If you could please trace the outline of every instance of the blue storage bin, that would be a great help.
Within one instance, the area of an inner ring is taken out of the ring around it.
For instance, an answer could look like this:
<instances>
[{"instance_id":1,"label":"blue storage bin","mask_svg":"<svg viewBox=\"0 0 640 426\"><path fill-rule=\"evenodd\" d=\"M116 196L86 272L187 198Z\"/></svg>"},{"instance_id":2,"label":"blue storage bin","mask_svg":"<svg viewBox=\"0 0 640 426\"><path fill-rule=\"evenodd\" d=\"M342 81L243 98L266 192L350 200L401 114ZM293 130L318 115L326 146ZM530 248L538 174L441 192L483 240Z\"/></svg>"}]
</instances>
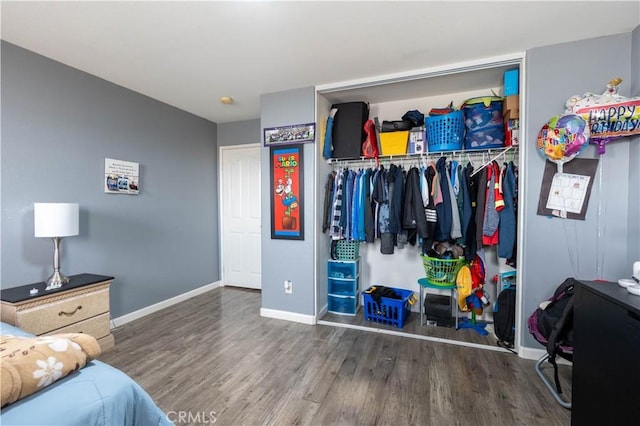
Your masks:
<instances>
[{"instance_id":1,"label":"blue storage bin","mask_svg":"<svg viewBox=\"0 0 640 426\"><path fill-rule=\"evenodd\" d=\"M517 95L519 92L519 69L511 69L513 70L508 70L504 72L504 97L508 96Z\"/></svg>"},{"instance_id":2,"label":"blue storage bin","mask_svg":"<svg viewBox=\"0 0 640 426\"><path fill-rule=\"evenodd\" d=\"M356 278L358 274L357 261L344 262L334 261L328 261L328 278L351 279Z\"/></svg>"},{"instance_id":3,"label":"blue storage bin","mask_svg":"<svg viewBox=\"0 0 640 426\"><path fill-rule=\"evenodd\" d=\"M358 307L357 301L357 297L350 297L336 296L328 295L328 311L333 313L347 315L355 315Z\"/></svg>"},{"instance_id":4,"label":"blue storage bin","mask_svg":"<svg viewBox=\"0 0 640 426\"><path fill-rule=\"evenodd\" d=\"M463 104L466 131L465 140L465 149L469 150L478 149L486 149L503 147L505 139L503 115L502 117L503 102L502 98L490 96L470 99Z\"/></svg>"},{"instance_id":5,"label":"blue storage bin","mask_svg":"<svg viewBox=\"0 0 640 426\"><path fill-rule=\"evenodd\" d=\"M448 114L425 117L425 124L427 144L427 152L432 152L453 151L462 149L465 129L464 120L464 116L462 111L455 111Z\"/></svg>"},{"instance_id":6,"label":"blue storage bin","mask_svg":"<svg viewBox=\"0 0 640 426\"><path fill-rule=\"evenodd\" d=\"M395 299L382 297L379 304L375 302L372 296L363 290L363 307L366 320L372 321L388 325L397 326L399 329L403 327L410 313L410 306L408 301L414 292L405 289L392 288L402 299Z\"/></svg>"},{"instance_id":7,"label":"blue storage bin","mask_svg":"<svg viewBox=\"0 0 640 426\"><path fill-rule=\"evenodd\" d=\"M358 279L345 280L328 278L328 294L331 295L352 296L357 294L358 283Z\"/></svg>"}]
</instances>

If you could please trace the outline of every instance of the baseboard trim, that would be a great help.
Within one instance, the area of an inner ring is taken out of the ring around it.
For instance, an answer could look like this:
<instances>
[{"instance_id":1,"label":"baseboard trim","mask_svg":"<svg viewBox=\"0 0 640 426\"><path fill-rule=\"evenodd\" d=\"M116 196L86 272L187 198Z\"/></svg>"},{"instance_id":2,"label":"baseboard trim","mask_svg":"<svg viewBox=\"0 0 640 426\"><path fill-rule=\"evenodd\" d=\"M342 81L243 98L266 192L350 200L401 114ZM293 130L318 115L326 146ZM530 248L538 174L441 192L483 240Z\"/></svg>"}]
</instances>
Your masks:
<instances>
[{"instance_id":1,"label":"baseboard trim","mask_svg":"<svg viewBox=\"0 0 640 426\"><path fill-rule=\"evenodd\" d=\"M537 360L543 356L546 352L546 350L544 349L524 347L521 347L519 352L519 356L524 359Z\"/></svg>"},{"instance_id":2,"label":"baseboard trim","mask_svg":"<svg viewBox=\"0 0 640 426\"><path fill-rule=\"evenodd\" d=\"M519 352L519 356L524 359L537 360L547 353L546 349L533 348L525 347L521 347ZM571 365L572 363L564 359L559 356L556 356L556 363L566 365Z\"/></svg>"},{"instance_id":3,"label":"baseboard trim","mask_svg":"<svg viewBox=\"0 0 640 426\"><path fill-rule=\"evenodd\" d=\"M327 314L328 310L328 306L326 303L321 309L316 318L322 318Z\"/></svg>"},{"instance_id":4,"label":"baseboard trim","mask_svg":"<svg viewBox=\"0 0 640 426\"><path fill-rule=\"evenodd\" d=\"M264 308L260 308L260 316L263 317L284 320L306 324L312 325L316 324L316 316L284 311Z\"/></svg>"},{"instance_id":5,"label":"baseboard trim","mask_svg":"<svg viewBox=\"0 0 640 426\"><path fill-rule=\"evenodd\" d=\"M181 302L209 291L221 286L221 281L217 281L203 286L165 300L113 319L111 321L111 329L118 327L145 316Z\"/></svg>"}]
</instances>

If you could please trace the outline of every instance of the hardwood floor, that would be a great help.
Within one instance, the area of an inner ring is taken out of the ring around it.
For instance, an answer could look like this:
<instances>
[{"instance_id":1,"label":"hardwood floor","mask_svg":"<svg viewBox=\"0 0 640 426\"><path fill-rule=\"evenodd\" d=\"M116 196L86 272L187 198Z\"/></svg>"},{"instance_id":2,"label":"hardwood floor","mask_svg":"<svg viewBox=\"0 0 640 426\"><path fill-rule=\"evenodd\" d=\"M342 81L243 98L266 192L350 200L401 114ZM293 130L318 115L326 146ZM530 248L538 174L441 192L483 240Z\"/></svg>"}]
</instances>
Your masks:
<instances>
[{"instance_id":1,"label":"hardwood floor","mask_svg":"<svg viewBox=\"0 0 640 426\"><path fill-rule=\"evenodd\" d=\"M229 288L219 288L115 329L116 347L100 356L102 360L126 372L144 388L177 425L192 424L241 425L474 425L569 425L571 412L559 406L534 372L534 362L511 354L325 325L313 326L259 317L260 292ZM570 390L570 366L560 366L563 389Z\"/></svg>"},{"instance_id":2,"label":"hardwood floor","mask_svg":"<svg viewBox=\"0 0 640 426\"><path fill-rule=\"evenodd\" d=\"M493 334L493 324L486 324L486 330L490 332L485 337L472 329L462 329L456 330L455 325L451 327L420 325L420 312L411 312L404 325L400 330L394 326L387 325L376 322L365 320L363 311L364 307L360 307L359 311L355 317L330 313L325 314L321 319L320 323L326 325L348 326L359 329L363 328L377 330L382 330L396 334L421 336L429 340L435 341L446 340L452 343L459 342L470 344L470 346L483 347L494 350L508 352L507 350L497 346L495 337ZM460 319L464 316L461 314Z\"/></svg>"}]
</instances>

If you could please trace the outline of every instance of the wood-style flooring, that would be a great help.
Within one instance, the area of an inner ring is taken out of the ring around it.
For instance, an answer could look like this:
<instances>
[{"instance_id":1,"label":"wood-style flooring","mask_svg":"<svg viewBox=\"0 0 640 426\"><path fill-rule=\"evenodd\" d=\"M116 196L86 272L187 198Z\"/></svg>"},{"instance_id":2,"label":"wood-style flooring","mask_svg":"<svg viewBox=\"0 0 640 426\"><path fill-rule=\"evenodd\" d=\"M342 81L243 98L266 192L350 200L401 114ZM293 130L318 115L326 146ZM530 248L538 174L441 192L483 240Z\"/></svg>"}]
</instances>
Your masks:
<instances>
[{"instance_id":1,"label":"wood-style flooring","mask_svg":"<svg viewBox=\"0 0 640 426\"><path fill-rule=\"evenodd\" d=\"M380 330L401 335L411 335L425 338L428 340L437 341L444 340L453 343L458 342L478 347L483 347L500 351L508 351L499 347L496 342L497 341L493 332L493 324L490 323L485 325L485 330L489 333L486 335L482 335L470 328L456 330L455 325L451 327L439 326L430 326L426 324L426 317L425 324L421 325L419 312L411 312L401 329L394 326L382 324L378 322L365 320L363 311L364 307L360 307L356 316L342 315L338 314L328 313L322 316L320 323L326 325L346 326L358 329L367 328L365 329ZM460 313L460 322L465 314Z\"/></svg>"},{"instance_id":2,"label":"wood-style flooring","mask_svg":"<svg viewBox=\"0 0 640 426\"><path fill-rule=\"evenodd\" d=\"M177 425L188 424L245 425L492 425L570 425L570 412L557 404L534 371L534 361L525 360L511 354L359 330L323 325L314 326L260 317L260 292L225 287L216 289L114 329L116 347L102 355L100 359L126 372L142 386ZM565 390L570 391L570 366L559 366Z\"/></svg>"}]
</instances>

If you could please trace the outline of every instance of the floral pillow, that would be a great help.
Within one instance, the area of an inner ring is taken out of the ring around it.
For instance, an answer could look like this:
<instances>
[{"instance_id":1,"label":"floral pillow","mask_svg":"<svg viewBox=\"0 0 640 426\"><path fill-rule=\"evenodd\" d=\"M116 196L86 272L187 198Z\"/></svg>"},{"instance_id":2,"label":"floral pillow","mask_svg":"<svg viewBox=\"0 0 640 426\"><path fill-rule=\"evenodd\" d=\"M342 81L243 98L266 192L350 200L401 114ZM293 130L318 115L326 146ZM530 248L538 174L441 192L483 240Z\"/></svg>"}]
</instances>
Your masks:
<instances>
[{"instance_id":1,"label":"floral pillow","mask_svg":"<svg viewBox=\"0 0 640 426\"><path fill-rule=\"evenodd\" d=\"M80 333L68 333L55 335L35 337L27 337L8 335L0 335L0 406L5 406L40 390L61 378L85 366L87 362L100 355L100 346L94 337Z\"/></svg>"}]
</instances>

